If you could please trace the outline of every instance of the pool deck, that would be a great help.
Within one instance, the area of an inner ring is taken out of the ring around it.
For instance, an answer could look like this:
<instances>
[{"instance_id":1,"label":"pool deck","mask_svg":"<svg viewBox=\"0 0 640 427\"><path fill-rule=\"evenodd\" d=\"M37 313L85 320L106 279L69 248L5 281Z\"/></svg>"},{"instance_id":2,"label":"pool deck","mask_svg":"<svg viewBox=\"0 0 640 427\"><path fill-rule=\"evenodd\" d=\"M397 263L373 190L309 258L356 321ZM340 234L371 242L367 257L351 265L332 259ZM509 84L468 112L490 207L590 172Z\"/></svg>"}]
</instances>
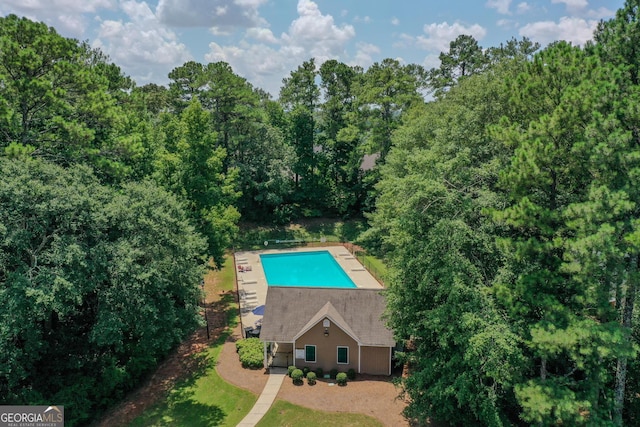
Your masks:
<instances>
[{"instance_id":1,"label":"pool deck","mask_svg":"<svg viewBox=\"0 0 640 427\"><path fill-rule=\"evenodd\" d=\"M265 274L260 261L260 254L281 254L295 252L328 251L358 288L377 289L382 289L383 287L344 246L328 246L324 247L308 247L236 252L234 257L240 308L242 327L247 328L257 326L262 319L262 315L257 315L252 312L253 307L265 304L268 287ZM241 269L246 270L248 267L249 271L240 271Z\"/></svg>"}]
</instances>

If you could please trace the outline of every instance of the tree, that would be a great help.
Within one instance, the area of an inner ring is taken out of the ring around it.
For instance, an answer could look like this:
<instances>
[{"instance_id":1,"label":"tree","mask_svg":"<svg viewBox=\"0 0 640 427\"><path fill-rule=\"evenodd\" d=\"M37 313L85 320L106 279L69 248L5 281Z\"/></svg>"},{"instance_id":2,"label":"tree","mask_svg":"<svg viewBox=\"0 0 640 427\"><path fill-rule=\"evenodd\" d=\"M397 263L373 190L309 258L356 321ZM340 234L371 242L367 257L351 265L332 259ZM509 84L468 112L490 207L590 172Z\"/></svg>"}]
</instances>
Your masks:
<instances>
[{"instance_id":1,"label":"tree","mask_svg":"<svg viewBox=\"0 0 640 427\"><path fill-rule=\"evenodd\" d=\"M624 65L627 67L629 82L634 86L640 85L640 50L638 47L638 40L640 40L640 26L639 13L640 3L636 0L626 0L624 6L616 12L616 17L608 21L600 21L594 35L594 39L597 45L599 55L606 61L611 62L617 65Z\"/></svg>"},{"instance_id":2,"label":"tree","mask_svg":"<svg viewBox=\"0 0 640 427\"><path fill-rule=\"evenodd\" d=\"M436 95L441 95L465 77L482 72L485 68L488 62L487 57L472 35L459 35L456 39L450 42L450 47L448 53L441 52L439 58L441 63L439 68L432 68L429 72L429 81L431 88L435 90Z\"/></svg>"},{"instance_id":3,"label":"tree","mask_svg":"<svg viewBox=\"0 0 640 427\"><path fill-rule=\"evenodd\" d=\"M194 61L190 61L180 66L175 68L169 73L168 77L172 80L169 84L169 89L175 112L180 113L183 109L187 107L194 98L201 93L203 85L202 77L204 70L203 65Z\"/></svg>"},{"instance_id":4,"label":"tree","mask_svg":"<svg viewBox=\"0 0 640 427\"><path fill-rule=\"evenodd\" d=\"M501 179L512 199L507 208L497 212L496 219L507 226L509 231L502 242L510 277L495 284L496 295L519 327L518 334L524 338L524 352L536 365L529 379L515 386L516 397L523 408L522 418L528 422L549 425L555 423L609 425L615 408L611 387L614 377L613 363L635 354L625 326L620 324L611 303L612 296L633 285L625 285L635 276L626 257L634 258L638 250L630 237L635 233L632 219L635 215L636 191L629 180L637 167L637 148L629 145L630 137L620 130L620 112L614 108L617 90L611 83L618 72L580 50L565 43L557 43L540 52L518 80L519 107L528 112L529 121L525 127L515 123L503 128L504 143L516 147L515 156Z\"/></svg>"},{"instance_id":5,"label":"tree","mask_svg":"<svg viewBox=\"0 0 640 427\"><path fill-rule=\"evenodd\" d=\"M348 66L335 60L330 60L323 63L319 71L324 102L320 107L321 119L320 129L321 133L319 144L326 154L328 183L331 189L328 207L343 215L357 211L363 201L364 195L362 191L362 176L360 168L362 153L360 145L360 139L351 131L349 119L356 117L355 112L356 97L355 92L356 79L362 76L362 69Z\"/></svg>"},{"instance_id":6,"label":"tree","mask_svg":"<svg viewBox=\"0 0 640 427\"><path fill-rule=\"evenodd\" d=\"M626 131L630 139L624 146L629 146L628 152L620 158L625 159L637 152L640 141L640 125L636 108L638 104L638 88L640 84L640 51L637 46L640 41L640 3L636 0L627 0L622 8L617 11L614 19L600 22L594 36L595 43L594 50L603 62L617 67L622 73L609 75L610 79L615 81L617 91L616 96L612 96L616 122L620 120L620 129L615 129L614 135L621 139L620 130ZM618 288L616 294L616 306L620 308L620 320L627 333L633 334L635 308L638 289L637 270L637 255L631 250L622 253L629 258L628 263L629 276L626 280L625 285ZM627 387L627 377L629 358L623 355L618 360L616 370L615 399L615 423L620 426L623 422L625 402L635 402L636 389L629 391ZM625 222L638 215L636 207L628 216ZM634 237L630 237L635 246L638 242ZM633 411L637 412L637 407L635 403ZM638 343L636 333L635 343ZM632 372L633 377L638 374ZM629 189L636 188L630 185Z\"/></svg>"},{"instance_id":7,"label":"tree","mask_svg":"<svg viewBox=\"0 0 640 427\"><path fill-rule=\"evenodd\" d=\"M178 118L166 115L163 125L165 136L164 146L156 162L156 180L184 200L199 231L208 239L208 252L218 266L222 265L224 253L237 229L236 224L240 216L234 205L239 195L237 191L238 170L232 169L224 170L224 159L227 151L215 143L217 134L211 128L210 114L202 108L198 98L194 98Z\"/></svg>"},{"instance_id":8,"label":"tree","mask_svg":"<svg viewBox=\"0 0 640 427\"><path fill-rule=\"evenodd\" d=\"M315 61L312 57L311 59L303 63L297 70L290 73L290 77L283 79L283 85L280 91L279 101L283 106L288 117L290 143L293 147L297 158L293 168L296 191L294 200L311 209L317 209L324 205L326 191L319 177L318 167L324 154L321 150L316 150L317 139L316 141L317 130L316 115L319 102L320 91L315 81L317 73Z\"/></svg>"},{"instance_id":9,"label":"tree","mask_svg":"<svg viewBox=\"0 0 640 427\"><path fill-rule=\"evenodd\" d=\"M224 170L240 165L254 151L256 126L260 124L262 118L259 106L259 96L245 79L235 74L229 65L223 62L209 63L204 67L202 77L203 89L199 98L205 109L211 112L212 127L218 137L216 143L225 150L227 154L224 163Z\"/></svg>"},{"instance_id":10,"label":"tree","mask_svg":"<svg viewBox=\"0 0 640 427\"><path fill-rule=\"evenodd\" d=\"M527 368L527 361L521 350L521 338L517 335L490 293L491 286L500 270L502 260L495 241L496 227L486 210L504 204L505 197L496 186L499 170L510 158L510 149L494 139L490 130L509 110L509 96L502 83L517 69L511 63L465 79L450 90L446 97L424 105L418 104L405 115L402 125L394 132L392 148L381 171L376 209L370 216L373 225L369 235L382 240L382 248L393 272L387 291L389 323L400 341L409 342L409 350L399 357L408 364L410 375L401 382L410 402L405 413L412 419L424 421L429 417L462 425L509 425L517 408L512 389Z\"/></svg>"},{"instance_id":11,"label":"tree","mask_svg":"<svg viewBox=\"0 0 640 427\"><path fill-rule=\"evenodd\" d=\"M139 147L126 137L119 120L124 114L116 102L126 95L121 89L126 89L130 83L115 65L106 63L104 55L72 39L63 38L44 24L10 15L0 19L0 88L0 146L7 155L45 158L59 164L86 163L95 167L106 180L118 180L128 175L131 171L128 161L140 154Z\"/></svg>"},{"instance_id":12,"label":"tree","mask_svg":"<svg viewBox=\"0 0 640 427\"><path fill-rule=\"evenodd\" d=\"M507 59L515 59L520 58L526 60L531 60L534 53L540 49L540 44L536 42L532 42L529 38L524 37L520 40L513 38L497 47L492 47L488 48L486 53L489 65L499 63Z\"/></svg>"},{"instance_id":13,"label":"tree","mask_svg":"<svg viewBox=\"0 0 640 427\"><path fill-rule=\"evenodd\" d=\"M65 169L40 160L27 161L0 159L0 294L4 303L0 308L0 400L6 403L27 405L53 400L67 407L67 425L86 424L96 412L103 410L135 385L138 380L201 322L199 283L203 275L205 242L193 229L182 206L174 196L148 181L116 189L101 185L87 166L72 166Z\"/></svg>"},{"instance_id":14,"label":"tree","mask_svg":"<svg viewBox=\"0 0 640 427\"><path fill-rule=\"evenodd\" d=\"M369 153L379 153L382 164L392 145L391 136L402 120L402 114L410 109L414 104L424 102L420 91L424 88L425 80L425 74L422 67L414 65L403 66L396 60L387 58L380 63L375 63L367 69L357 88L357 96L358 108L363 116L362 120L368 122L366 140L367 148Z\"/></svg>"}]
</instances>

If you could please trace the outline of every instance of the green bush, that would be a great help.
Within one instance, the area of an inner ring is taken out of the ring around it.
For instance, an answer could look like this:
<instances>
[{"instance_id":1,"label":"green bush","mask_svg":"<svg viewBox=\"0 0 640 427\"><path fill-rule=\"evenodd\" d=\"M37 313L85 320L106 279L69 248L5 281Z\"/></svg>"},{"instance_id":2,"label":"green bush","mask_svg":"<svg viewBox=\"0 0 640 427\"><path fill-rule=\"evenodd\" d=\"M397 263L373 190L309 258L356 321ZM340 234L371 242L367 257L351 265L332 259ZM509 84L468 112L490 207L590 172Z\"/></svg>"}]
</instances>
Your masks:
<instances>
[{"instance_id":1,"label":"green bush","mask_svg":"<svg viewBox=\"0 0 640 427\"><path fill-rule=\"evenodd\" d=\"M303 374L304 375L302 376L307 377L307 374L312 370L308 367L304 367L302 368Z\"/></svg>"},{"instance_id":2,"label":"green bush","mask_svg":"<svg viewBox=\"0 0 640 427\"><path fill-rule=\"evenodd\" d=\"M292 376L292 372L297 369L295 366L292 365L288 367L288 371L287 375L290 377Z\"/></svg>"},{"instance_id":3,"label":"green bush","mask_svg":"<svg viewBox=\"0 0 640 427\"><path fill-rule=\"evenodd\" d=\"M322 368L316 368L315 373L317 378L323 378L324 373Z\"/></svg>"},{"instance_id":4,"label":"green bush","mask_svg":"<svg viewBox=\"0 0 640 427\"><path fill-rule=\"evenodd\" d=\"M291 377L295 385L301 385L303 382L303 371L299 369L295 369L291 374Z\"/></svg>"},{"instance_id":5,"label":"green bush","mask_svg":"<svg viewBox=\"0 0 640 427\"><path fill-rule=\"evenodd\" d=\"M339 371L337 370L339 369L333 368L335 369L331 369L330 374L331 379L336 379L336 377Z\"/></svg>"},{"instance_id":6,"label":"green bush","mask_svg":"<svg viewBox=\"0 0 640 427\"><path fill-rule=\"evenodd\" d=\"M341 386L343 386L347 384L347 374L343 372L341 372L336 375L336 383Z\"/></svg>"},{"instance_id":7,"label":"green bush","mask_svg":"<svg viewBox=\"0 0 640 427\"><path fill-rule=\"evenodd\" d=\"M247 339L242 339L236 342L236 349L239 355L240 362L244 368L254 369L258 369L263 367L264 362L263 345L258 338L249 338Z\"/></svg>"},{"instance_id":8,"label":"green bush","mask_svg":"<svg viewBox=\"0 0 640 427\"><path fill-rule=\"evenodd\" d=\"M316 374L313 372L308 372L306 376L308 384L311 385L317 384L316 383Z\"/></svg>"},{"instance_id":9,"label":"green bush","mask_svg":"<svg viewBox=\"0 0 640 427\"><path fill-rule=\"evenodd\" d=\"M356 376L356 372L355 369L351 368L349 370L348 368L347 375L348 379L352 381L355 380Z\"/></svg>"}]
</instances>

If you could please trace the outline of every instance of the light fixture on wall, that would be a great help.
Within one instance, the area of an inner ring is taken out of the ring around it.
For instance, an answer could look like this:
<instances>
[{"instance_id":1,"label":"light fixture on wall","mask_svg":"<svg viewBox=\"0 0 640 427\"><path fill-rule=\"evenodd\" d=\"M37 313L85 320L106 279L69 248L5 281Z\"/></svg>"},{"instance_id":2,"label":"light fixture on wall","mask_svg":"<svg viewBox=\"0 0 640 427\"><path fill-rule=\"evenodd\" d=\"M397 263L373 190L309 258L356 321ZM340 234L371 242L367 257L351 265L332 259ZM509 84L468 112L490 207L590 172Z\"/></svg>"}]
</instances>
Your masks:
<instances>
[{"instance_id":1,"label":"light fixture on wall","mask_svg":"<svg viewBox=\"0 0 640 427\"><path fill-rule=\"evenodd\" d=\"M329 336L329 331L328 329L330 325L330 323L329 319L324 319L323 322L324 332L324 336L327 337Z\"/></svg>"}]
</instances>

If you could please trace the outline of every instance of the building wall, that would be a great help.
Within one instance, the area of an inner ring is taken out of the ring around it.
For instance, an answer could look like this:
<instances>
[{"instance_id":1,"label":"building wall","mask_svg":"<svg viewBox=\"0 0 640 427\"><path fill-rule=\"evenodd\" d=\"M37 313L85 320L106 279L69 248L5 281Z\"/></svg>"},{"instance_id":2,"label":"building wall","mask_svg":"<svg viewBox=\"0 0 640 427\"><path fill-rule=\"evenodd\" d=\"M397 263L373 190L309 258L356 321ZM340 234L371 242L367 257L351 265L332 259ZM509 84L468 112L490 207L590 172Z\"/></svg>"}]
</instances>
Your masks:
<instances>
[{"instance_id":1,"label":"building wall","mask_svg":"<svg viewBox=\"0 0 640 427\"><path fill-rule=\"evenodd\" d=\"M316 363L306 362L304 358L295 360L295 365L300 368L307 366L312 369L321 368L326 373L335 368L344 373L351 368L358 371L358 343L331 321L328 330L328 336L324 335L323 321L322 320L294 342L296 350L304 350L306 345L316 345ZM337 346L348 347L349 364L338 364L337 359Z\"/></svg>"},{"instance_id":2,"label":"building wall","mask_svg":"<svg viewBox=\"0 0 640 427\"><path fill-rule=\"evenodd\" d=\"M390 375L390 347L377 347L363 346L361 349L361 356L362 360L361 367L361 373L376 375Z\"/></svg>"}]
</instances>

